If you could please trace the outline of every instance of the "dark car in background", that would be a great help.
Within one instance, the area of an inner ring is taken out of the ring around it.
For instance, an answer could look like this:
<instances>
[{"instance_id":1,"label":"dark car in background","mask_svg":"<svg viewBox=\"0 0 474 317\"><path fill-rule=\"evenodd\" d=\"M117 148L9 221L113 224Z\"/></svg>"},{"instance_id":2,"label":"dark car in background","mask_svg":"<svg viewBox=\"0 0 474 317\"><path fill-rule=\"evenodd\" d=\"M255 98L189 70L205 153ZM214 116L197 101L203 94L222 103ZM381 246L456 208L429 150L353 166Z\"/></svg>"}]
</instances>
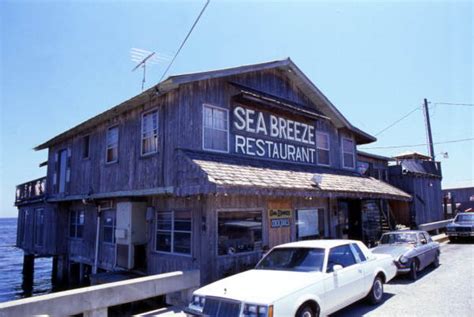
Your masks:
<instances>
[{"instance_id":1,"label":"dark car in background","mask_svg":"<svg viewBox=\"0 0 474 317\"><path fill-rule=\"evenodd\" d=\"M454 219L452 223L448 224L446 228L448 237L449 237L450 241L457 241L458 239L465 238L470 239L474 238L474 212L465 212L463 213L458 213Z\"/></svg>"},{"instance_id":2,"label":"dark car in background","mask_svg":"<svg viewBox=\"0 0 474 317\"><path fill-rule=\"evenodd\" d=\"M417 230L405 230L401 231L394 231L383 234L377 247L370 250L374 253L383 254L388 254L392 256L397 267L397 273L409 273L412 280L416 280L418 276L418 272L430 265L437 267L439 266L440 247L438 242L433 242L428 232Z\"/></svg>"}]
</instances>

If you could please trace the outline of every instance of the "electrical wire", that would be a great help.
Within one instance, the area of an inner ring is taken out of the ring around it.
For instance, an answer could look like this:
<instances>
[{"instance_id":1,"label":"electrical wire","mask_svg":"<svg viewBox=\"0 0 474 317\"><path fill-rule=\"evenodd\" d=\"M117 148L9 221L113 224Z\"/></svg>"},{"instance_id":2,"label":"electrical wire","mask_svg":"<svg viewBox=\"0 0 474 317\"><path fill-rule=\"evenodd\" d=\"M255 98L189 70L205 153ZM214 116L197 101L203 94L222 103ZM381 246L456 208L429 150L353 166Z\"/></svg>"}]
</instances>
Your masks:
<instances>
[{"instance_id":1,"label":"electrical wire","mask_svg":"<svg viewBox=\"0 0 474 317\"><path fill-rule=\"evenodd\" d=\"M196 19L193 24L191 28L188 32L186 36L182 42L179 48L176 53L173 57L170 63L162 75L159 81L160 82L161 82L171 67L187 40L191 34L196 25L200 19L205 10L210 2L210 0L207 0L206 3Z\"/></svg>"},{"instance_id":2,"label":"electrical wire","mask_svg":"<svg viewBox=\"0 0 474 317\"><path fill-rule=\"evenodd\" d=\"M360 150L377 149L393 149L400 148L413 147L417 147L426 146L427 144L428 143L424 143L422 144L405 145L389 146L372 147L364 148L360 148ZM452 140L440 142L435 142L432 144L436 145L443 144L456 143L470 141L474 140L474 138L465 138L467 139L462 139Z\"/></svg>"},{"instance_id":3,"label":"electrical wire","mask_svg":"<svg viewBox=\"0 0 474 317\"><path fill-rule=\"evenodd\" d=\"M374 135L377 136L389 129L403 120L409 116L413 113L422 108L419 106L414 109L399 119L395 121Z\"/></svg>"},{"instance_id":4,"label":"electrical wire","mask_svg":"<svg viewBox=\"0 0 474 317\"><path fill-rule=\"evenodd\" d=\"M461 106L474 107L474 104L464 103L455 103L439 102L433 102L434 105L444 105Z\"/></svg>"}]
</instances>

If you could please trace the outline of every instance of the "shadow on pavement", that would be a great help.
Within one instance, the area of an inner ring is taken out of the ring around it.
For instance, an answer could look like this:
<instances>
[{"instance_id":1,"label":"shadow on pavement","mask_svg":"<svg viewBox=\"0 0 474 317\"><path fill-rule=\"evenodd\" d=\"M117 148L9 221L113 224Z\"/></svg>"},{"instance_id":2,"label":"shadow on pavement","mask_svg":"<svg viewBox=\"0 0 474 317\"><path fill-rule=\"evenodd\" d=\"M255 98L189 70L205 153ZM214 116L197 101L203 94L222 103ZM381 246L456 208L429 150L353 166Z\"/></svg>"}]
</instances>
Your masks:
<instances>
[{"instance_id":1,"label":"shadow on pavement","mask_svg":"<svg viewBox=\"0 0 474 317\"><path fill-rule=\"evenodd\" d=\"M414 283L422 279L433 271L437 269L438 268L435 268L431 265L430 265L424 269L420 272L418 272L418 276L417 280L414 281L410 279L409 273L397 275L396 277L389 282L389 284L400 285L406 285ZM443 266L442 265L441 262L439 267Z\"/></svg>"},{"instance_id":2,"label":"shadow on pavement","mask_svg":"<svg viewBox=\"0 0 474 317\"><path fill-rule=\"evenodd\" d=\"M376 309L380 306L384 304L388 300L395 295L390 293L385 292L381 303L377 305L372 305L367 302L367 300L363 299L345 308L340 310L335 313L330 315L332 317L349 317L362 316Z\"/></svg>"}]
</instances>

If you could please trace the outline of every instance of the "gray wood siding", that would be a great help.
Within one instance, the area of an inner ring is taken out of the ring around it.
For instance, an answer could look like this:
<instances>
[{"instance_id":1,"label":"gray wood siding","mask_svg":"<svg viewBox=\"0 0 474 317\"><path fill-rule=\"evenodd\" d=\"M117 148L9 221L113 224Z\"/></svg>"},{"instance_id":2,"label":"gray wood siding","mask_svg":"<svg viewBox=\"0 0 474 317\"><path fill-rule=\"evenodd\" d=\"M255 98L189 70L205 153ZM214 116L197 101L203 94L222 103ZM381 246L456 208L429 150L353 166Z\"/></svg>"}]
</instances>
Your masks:
<instances>
[{"instance_id":1,"label":"gray wood siding","mask_svg":"<svg viewBox=\"0 0 474 317\"><path fill-rule=\"evenodd\" d=\"M71 149L70 165L70 181L66 186L66 193L58 196L81 195L144 189L176 185L176 179L179 162L176 149L202 150L202 104L207 103L229 109L230 115L234 104L232 97L239 92L229 81L234 81L277 96L318 109L318 105L314 105L278 70L267 70L262 72L249 73L220 79L204 80L184 85L162 96L154 97L143 105L99 125L95 128L77 135L66 141L49 148L48 173L48 195L57 196L57 185L54 185L54 175L58 165L55 159L56 153L62 149ZM141 116L143 112L157 107L159 118L159 152L142 158L140 151L141 133ZM309 120L302 117L279 113L275 110L276 114L305 122L311 122L320 130L330 134L330 156L332 169L341 169L341 132L328 120ZM109 164L105 162L106 130L113 125L118 125L119 129L118 162ZM90 137L90 158L83 159L82 154L83 138L86 134Z\"/></svg>"},{"instance_id":2,"label":"gray wood siding","mask_svg":"<svg viewBox=\"0 0 474 317\"><path fill-rule=\"evenodd\" d=\"M53 205L40 203L19 207L19 214L17 222L17 239L16 246L23 249L25 253L38 255L39 256L48 256L52 255L63 254L65 251L61 234L62 234L63 219L59 214L57 208ZM37 219L36 214L41 208L43 211L43 226L42 235L37 233Z\"/></svg>"},{"instance_id":3,"label":"gray wood siding","mask_svg":"<svg viewBox=\"0 0 474 317\"><path fill-rule=\"evenodd\" d=\"M154 219L151 228L151 235L148 246L148 274L154 274L186 269L199 268L201 272L201 283L208 283L222 277L253 267L262 255L261 251L230 255L217 256L217 212L234 211L262 211L262 245L269 245L269 230L275 230L274 234L279 234L277 229L270 229L268 214L269 204L273 204L277 201L288 205L292 212L292 223L294 224L297 209L310 208L325 208L330 213L329 199L316 199L294 198L278 199L261 196L226 196L222 195L212 196L194 196L187 198L161 198L157 197L148 202L158 211L187 210L192 210L192 224L193 228L192 241L192 252L190 256L165 253L155 251L155 240L156 232ZM280 239L287 242L296 240L296 228L291 225L289 235ZM327 236L335 236L328 218L328 229Z\"/></svg>"}]
</instances>

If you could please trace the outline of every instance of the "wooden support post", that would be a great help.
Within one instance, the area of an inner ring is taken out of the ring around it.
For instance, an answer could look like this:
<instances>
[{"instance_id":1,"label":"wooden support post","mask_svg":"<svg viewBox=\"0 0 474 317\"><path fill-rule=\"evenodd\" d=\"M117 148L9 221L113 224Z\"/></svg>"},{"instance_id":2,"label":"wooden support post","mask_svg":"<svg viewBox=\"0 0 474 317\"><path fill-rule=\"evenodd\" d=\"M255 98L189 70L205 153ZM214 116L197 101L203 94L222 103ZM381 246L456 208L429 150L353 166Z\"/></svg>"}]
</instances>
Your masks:
<instances>
[{"instance_id":1,"label":"wooden support post","mask_svg":"<svg viewBox=\"0 0 474 317\"><path fill-rule=\"evenodd\" d=\"M25 297L30 297L32 294L33 287L34 273L34 260L35 256L31 254L24 254L23 267L22 273L23 273L22 289L24 292Z\"/></svg>"}]
</instances>

